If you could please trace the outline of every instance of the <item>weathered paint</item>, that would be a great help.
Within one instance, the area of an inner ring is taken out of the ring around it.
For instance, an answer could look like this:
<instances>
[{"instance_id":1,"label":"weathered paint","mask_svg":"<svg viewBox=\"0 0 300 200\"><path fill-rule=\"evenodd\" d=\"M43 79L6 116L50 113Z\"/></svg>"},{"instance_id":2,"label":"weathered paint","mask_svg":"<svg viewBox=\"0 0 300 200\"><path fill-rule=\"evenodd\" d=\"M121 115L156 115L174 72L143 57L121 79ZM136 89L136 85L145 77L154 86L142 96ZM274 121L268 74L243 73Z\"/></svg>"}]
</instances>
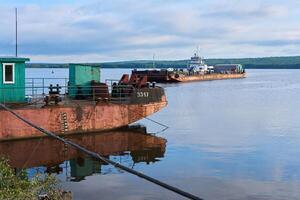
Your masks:
<instances>
[{"instance_id":1,"label":"weathered paint","mask_svg":"<svg viewBox=\"0 0 300 200\"><path fill-rule=\"evenodd\" d=\"M29 59L27 58L19 58L11 57L13 58L7 57L0 57L0 102L2 103L6 103L8 102L13 103L24 102L25 100L25 61L29 61ZM3 64L5 64L6 63L10 63L14 64L14 83L4 83L3 76Z\"/></svg>"},{"instance_id":2,"label":"weathered paint","mask_svg":"<svg viewBox=\"0 0 300 200\"><path fill-rule=\"evenodd\" d=\"M219 73L229 71L234 71L238 73L240 73L244 72L244 69L242 65L240 64L218 64L214 66L214 71L215 73Z\"/></svg>"},{"instance_id":3,"label":"weathered paint","mask_svg":"<svg viewBox=\"0 0 300 200\"><path fill-rule=\"evenodd\" d=\"M133 70L132 73L138 76L143 76L147 75L148 81L152 82L163 83L187 82L196 81L220 80L225 79L231 79L242 78L246 77L246 73L240 73L224 74L220 73L206 74L205 75L201 74L195 75L177 74L176 72L172 71L170 72L166 70L143 70L139 71L137 70Z\"/></svg>"},{"instance_id":4,"label":"weathered paint","mask_svg":"<svg viewBox=\"0 0 300 200\"><path fill-rule=\"evenodd\" d=\"M151 82L164 83L169 81L169 74L172 73L166 70L167 69L163 69L155 70L157 69L149 70L138 70L134 69L136 70L132 70L132 74L139 76L147 76L148 81Z\"/></svg>"},{"instance_id":5,"label":"weathered paint","mask_svg":"<svg viewBox=\"0 0 300 200\"><path fill-rule=\"evenodd\" d=\"M156 112L166 106L167 102L164 95L161 100L162 101L145 104L125 104L103 103L94 104L94 102L86 102L85 104L75 103L71 105L64 105L50 106L43 108L29 108L15 109L14 111L24 118L41 127L57 134L63 134L65 135L73 133L79 133L101 131L117 128L130 124ZM20 138L38 137L43 135L42 133L21 121L5 110L0 110L0 140L4 140ZM62 120L62 115L67 115L66 120ZM63 128L67 125L67 130Z\"/></svg>"},{"instance_id":6,"label":"weathered paint","mask_svg":"<svg viewBox=\"0 0 300 200\"><path fill-rule=\"evenodd\" d=\"M91 81L93 80L99 82L100 82L100 67L80 64L70 64L69 67L69 86L70 86L69 90L69 94L72 98L73 97L77 94L77 88L78 86L83 87L84 94L89 96L91 92L89 87L91 86Z\"/></svg>"},{"instance_id":7,"label":"weathered paint","mask_svg":"<svg viewBox=\"0 0 300 200\"><path fill-rule=\"evenodd\" d=\"M198 75L194 75L188 76L184 75L180 76L180 74L178 78L177 78L173 75L170 77L172 82L183 82L200 81L204 81L217 80L230 79L234 79L245 78L246 76L246 74L245 73L227 74L221 74L215 73L217 74L212 74Z\"/></svg>"}]
</instances>

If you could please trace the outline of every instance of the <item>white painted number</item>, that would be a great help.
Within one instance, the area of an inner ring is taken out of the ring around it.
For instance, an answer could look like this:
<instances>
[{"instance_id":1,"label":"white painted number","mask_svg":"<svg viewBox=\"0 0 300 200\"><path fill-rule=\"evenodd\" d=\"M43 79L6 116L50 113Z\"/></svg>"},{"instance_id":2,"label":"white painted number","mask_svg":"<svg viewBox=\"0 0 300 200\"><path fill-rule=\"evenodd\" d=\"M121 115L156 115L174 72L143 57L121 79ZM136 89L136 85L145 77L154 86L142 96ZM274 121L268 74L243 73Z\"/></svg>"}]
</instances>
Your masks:
<instances>
[{"instance_id":1,"label":"white painted number","mask_svg":"<svg viewBox=\"0 0 300 200\"><path fill-rule=\"evenodd\" d=\"M137 97L139 98L148 97L149 95L149 93L147 92L137 92Z\"/></svg>"}]
</instances>

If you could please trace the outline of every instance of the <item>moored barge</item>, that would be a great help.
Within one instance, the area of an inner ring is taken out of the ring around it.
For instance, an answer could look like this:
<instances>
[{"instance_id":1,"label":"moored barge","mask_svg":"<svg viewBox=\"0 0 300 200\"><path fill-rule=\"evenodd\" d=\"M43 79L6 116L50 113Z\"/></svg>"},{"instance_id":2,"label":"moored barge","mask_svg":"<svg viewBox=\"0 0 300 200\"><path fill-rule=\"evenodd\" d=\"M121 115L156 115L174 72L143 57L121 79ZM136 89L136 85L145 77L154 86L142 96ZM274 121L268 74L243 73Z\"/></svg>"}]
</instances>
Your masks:
<instances>
[{"instance_id":1,"label":"moored barge","mask_svg":"<svg viewBox=\"0 0 300 200\"><path fill-rule=\"evenodd\" d=\"M113 129L128 125L156 112L165 107L167 103L163 88L159 87L154 84L149 84L146 76L141 77L125 75L119 80L110 80L111 84L107 83L100 83L100 68L98 67L79 64L69 64L69 78L66 82L69 84L61 85L53 83L58 80L47 80L42 78L33 79L25 78L25 62L30 60L26 58L7 57L5 58L0 58L0 63L2 66L0 70L0 103L4 104L12 109L18 114L35 124L56 134L61 135L66 135L74 133L79 133L96 132ZM5 110L0 109L0 140L5 140L43 136L43 134L19 120ZM45 86L50 81L52 84Z\"/></svg>"},{"instance_id":2,"label":"moored barge","mask_svg":"<svg viewBox=\"0 0 300 200\"><path fill-rule=\"evenodd\" d=\"M245 78L246 76L245 70L241 64L220 64L213 66L207 66L204 62L202 58L196 54L190 59L188 66L186 68L176 69L163 69L143 70L139 70L133 69L132 74L139 76L147 76L149 81L160 83L176 83L181 82L202 81L215 80L232 79Z\"/></svg>"}]
</instances>

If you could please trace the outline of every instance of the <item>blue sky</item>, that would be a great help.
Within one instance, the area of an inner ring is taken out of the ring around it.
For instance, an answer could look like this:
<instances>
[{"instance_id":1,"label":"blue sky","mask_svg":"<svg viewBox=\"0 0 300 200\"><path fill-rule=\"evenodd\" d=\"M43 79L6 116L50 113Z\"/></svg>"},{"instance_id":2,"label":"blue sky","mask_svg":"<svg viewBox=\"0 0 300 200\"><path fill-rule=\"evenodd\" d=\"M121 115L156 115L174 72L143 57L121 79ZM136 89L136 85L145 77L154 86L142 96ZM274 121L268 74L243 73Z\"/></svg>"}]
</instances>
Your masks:
<instances>
[{"instance_id":1,"label":"blue sky","mask_svg":"<svg viewBox=\"0 0 300 200\"><path fill-rule=\"evenodd\" d=\"M186 59L192 55L198 45L202 56L209 58L247 57L277 56L300 55L300 0L255 0L251 1L241 0L145 0L141 1L133 0L81 0L77 1L67 0L38 0L9 0L5 1L0 0L0 55L11 55L14 51L14 8L18 6L19 14L19 48L20 56L29 56L33 62L86 62L91 61L96 62L143 59L151 59L154 53L157 59Z\"/></svg>"}]
</instances>

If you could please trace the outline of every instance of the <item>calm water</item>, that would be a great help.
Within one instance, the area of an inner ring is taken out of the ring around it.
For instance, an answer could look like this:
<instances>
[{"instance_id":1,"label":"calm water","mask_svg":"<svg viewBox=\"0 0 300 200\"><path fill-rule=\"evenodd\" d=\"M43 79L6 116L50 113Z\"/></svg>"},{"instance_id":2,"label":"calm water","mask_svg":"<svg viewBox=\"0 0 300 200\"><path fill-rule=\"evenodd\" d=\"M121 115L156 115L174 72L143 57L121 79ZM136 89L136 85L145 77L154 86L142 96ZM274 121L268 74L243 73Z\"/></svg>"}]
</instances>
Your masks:
<instances>
[{"instance_id":1,"label":"calm water","mask_svg":"<svg viewBox=\"0 0 300 200\"><path fill-rule=\"evenodd\" d=\"M138 123L145 125L149 133L157 133L156 136L135 133L130 131L122 132L114 132L85 136L77 136L72 139L102 154L133 168L206 199L224 199L228 200L243 199L300 199L300 70L249 70L247 79L200 82L165 85L169 105L160 112L150 117L171 127L162 133L162 127L147 120L143 120ZM125 200L146 199L182 199L181 197L166 190L133 176L92 160L79 153L63 147L50 140L35 140L16 145L11 143L0 144L5 151L18 152L15 146L21 146L28 149L28 153L34 152L24 158L15 158L16 166L33 167L27 171L31 174L40 171L49 171L57 173L59 178L63 181L64 189L72 191L74 199L121 199ZM63 69L54 70L54 75L51 70L39 69L27 70L27 76L34 77L67 77L67 70ZM102 74L102 80L109 78L117 79L125 72L130 70L110 69L103 69ZM49 152L46 160L40 158L36 152ZM29 146L38 146L41 150L36 150ZM33 163L28 162L30 156Z\"/></svg>"}]
</instances>

